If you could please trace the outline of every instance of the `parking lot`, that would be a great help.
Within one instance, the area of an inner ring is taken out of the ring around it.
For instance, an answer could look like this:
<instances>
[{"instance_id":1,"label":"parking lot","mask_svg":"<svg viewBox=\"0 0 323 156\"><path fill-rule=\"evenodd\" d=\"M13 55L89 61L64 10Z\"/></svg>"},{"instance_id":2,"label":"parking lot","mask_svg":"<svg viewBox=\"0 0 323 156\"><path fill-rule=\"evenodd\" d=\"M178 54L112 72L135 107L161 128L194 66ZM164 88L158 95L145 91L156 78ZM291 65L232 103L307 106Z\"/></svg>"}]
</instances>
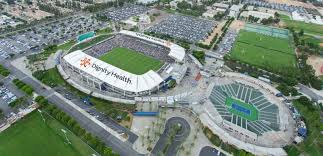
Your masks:
<instances>
[{"instance_id":1,"label":"parking lot","mask_svg":"<svg viewBox=\"0 0 323 156\"><path fill-rule=\"evenodd\" d=\"M142 6L136 5L132 5L128 4L130 5L126 5L120 8L115 8L112 10L105 13L106 16L113 21L117 21L126 20L133 16L134 16L145 13L146 12L150 9L149 8Z\"/></svg>"},{"instance_id":2,"label":"parking lot","mask_svg":"<svg viewBox=\"0 0 323 156\"><path fill-rule=\"evenodd\" d=\"M159 23L149 28L148 31L151 32L168 35L173 37L175 38L182 39L186 40L190 42L197 42L201 40L204 40L213 30L213 29L216 25L217 24L213 21L205 20L204 19L200 19L188 16L172 15L167 18Z\"/></svg>"},{"instance_id":3,"label":"parking lot","mask_svg":"<svg viewBox=\"0 0 323 156\"><path fill-rule=\"evenodd\" d=\"M302 7L298 6L294 6L285 4L275 3L270 3L265 1L257 0L245 0L241 3L251 5L258 7L262 7L278 10L289 12L291 13L292 12L297 11L299 13L306 13L306 9L305 9Z\"/></svg>"},{"instance_id":4,"label":"parking lot","mask_svg":"<svg viewBox=\"0 0 323 156\"><path fill-rule=\"evenodd\" d=\"M220 54L222 55L220 56L223 56L229 52L230 52L232 48L238 34L237 32L233 30L229 30L223 38L221 42L218 45L218 49L215 51Z\"/></svg>"},{"instance_id":5,"label":"parking lot","mask_svg":"<svg viewBox=\"0 0 323 156\"><path fill-rule=\"evenodd\" d=\"M38 52L42 49L48 45L55 44L59 44L69 39L76 38L80 34L90 31L93 31L97 29L106 27L106 24L95 19L89 16L80 16L78 17L71 17L67 19L61 21L34 27L26 30L26 31L4 38L0 39L0 61L7 58L12 54L20 54L30 52Z\"/></svg>"}]
</instances>

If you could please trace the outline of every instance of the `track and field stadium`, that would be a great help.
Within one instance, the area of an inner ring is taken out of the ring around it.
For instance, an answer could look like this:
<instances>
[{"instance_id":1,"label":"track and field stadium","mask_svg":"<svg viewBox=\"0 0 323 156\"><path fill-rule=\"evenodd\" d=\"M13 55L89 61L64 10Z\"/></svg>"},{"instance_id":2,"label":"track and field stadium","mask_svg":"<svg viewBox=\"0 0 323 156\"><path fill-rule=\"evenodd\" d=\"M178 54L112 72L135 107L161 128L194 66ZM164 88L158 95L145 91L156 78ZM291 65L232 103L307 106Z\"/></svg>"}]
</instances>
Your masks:
<instances>
[{"instance_id":1,"label":"track and field stadium","mask_svg":"<svg viewBox=\"0 0 323 156\"><path fill-rule=\"evenodd\" d=\"M168 86L170 81L176 81L178 84L184 76L187 68L185 68L185 49L173 43L143 34L129 31L120 31L120 32L101 42L86 49L72 52L66 55L61 58L61 66L65 73L77 84L89 89L94 92L98 92L104 95L121 98L132 99L139 96L149 95L160 90L165 90Z\"/></svg>"}]
</instances>

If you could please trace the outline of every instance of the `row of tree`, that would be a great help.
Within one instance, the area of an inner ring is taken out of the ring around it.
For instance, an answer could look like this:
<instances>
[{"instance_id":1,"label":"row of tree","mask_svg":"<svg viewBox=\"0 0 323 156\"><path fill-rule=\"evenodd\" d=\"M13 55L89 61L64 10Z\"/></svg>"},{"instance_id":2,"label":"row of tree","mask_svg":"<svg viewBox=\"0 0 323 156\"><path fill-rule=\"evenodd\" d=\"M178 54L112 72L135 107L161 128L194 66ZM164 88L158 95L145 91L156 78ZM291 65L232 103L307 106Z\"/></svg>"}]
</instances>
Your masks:
<instances>
[{"instance_id":1,"label":"row of tree","mask_svg":"<svg viewBox=\"0 0 323 156\"><path fill-rule=\"evenodd\" d=\"M47 99L46 99L42 96L37 96L35 100L40 106L40 107L52 116L57 120L59 121L75 134L81 138L90 146L103 156L118 156L118 154L114 153L110 147L108 147L97 137L88 132L79 125L73 118L62 111L55 106L49 103Z\"/></svg>"}]
</instances>

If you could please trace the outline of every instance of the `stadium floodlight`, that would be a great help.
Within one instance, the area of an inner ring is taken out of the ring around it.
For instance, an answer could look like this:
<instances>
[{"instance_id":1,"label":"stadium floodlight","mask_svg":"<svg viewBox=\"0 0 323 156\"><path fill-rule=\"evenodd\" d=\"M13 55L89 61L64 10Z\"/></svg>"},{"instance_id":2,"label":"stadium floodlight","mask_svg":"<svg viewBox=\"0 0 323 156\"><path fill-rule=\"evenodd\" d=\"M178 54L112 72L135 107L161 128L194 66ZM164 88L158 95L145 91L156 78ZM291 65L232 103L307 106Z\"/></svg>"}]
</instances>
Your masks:
<instances>
[{"instance_id":1,"label":"stadium floodlight","mask_svg":"<svg viewBox=\"0 0 323 156\"><path fill-rule=\"evenodd\" d=\"M39 108L38 111L39 112L41 116L43 121L45 122L45 118L43 117L42 112Z\"/></svg>"},{"instance_id":2,"label":"stadium floodlight","mask_svg":"<svg viewBox=\"0 0 323 156\"><path fill-rule=\"evenodd\" d=\"M68 144L72 144L71 143L66 134L68 132L66 130L62 129L61 130L64 134L66 140Z\"/></svg>"}]
</instances>

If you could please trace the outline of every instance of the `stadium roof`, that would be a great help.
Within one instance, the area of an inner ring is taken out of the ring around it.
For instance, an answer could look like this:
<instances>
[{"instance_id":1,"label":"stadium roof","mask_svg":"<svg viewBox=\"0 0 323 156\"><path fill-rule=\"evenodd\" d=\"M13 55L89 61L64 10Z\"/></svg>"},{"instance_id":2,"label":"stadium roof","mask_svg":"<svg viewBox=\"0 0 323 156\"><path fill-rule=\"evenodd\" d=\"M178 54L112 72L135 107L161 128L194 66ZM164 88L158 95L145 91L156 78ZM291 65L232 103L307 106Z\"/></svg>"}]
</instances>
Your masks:
<instances>
[{"instance_id":1,"label":"stadium roof","mask_svg":"<svg viewBox=\"0 0 323 156\"><path fill-rule=\"evenodd\" d=\"M152 89L160 84L164 80L154 71L150 70L146 73L142 75L138 75L130 73L112 65L86 54L80 50L67 54L63 59L67 62L73 66L90 75L108 84L120 89L131 92L139 92L146 91Z\"/></svg>"},{"instance_id":2,"label":"stadium roof","mask_svg":"<svg viewBox=\"0 0 323 156\"><path fill-rule=\"evenodd\" d=\"M178 45L158 38L153 37L140 33L129 31L123 30L119 32L122 34L128 35L130 36L139 38L157 44L170 48L170 53L168 55L173 58L177 60L178 61L182 62L184 60L185 54L185 49Z\"/></svg>"}]
</instances>

